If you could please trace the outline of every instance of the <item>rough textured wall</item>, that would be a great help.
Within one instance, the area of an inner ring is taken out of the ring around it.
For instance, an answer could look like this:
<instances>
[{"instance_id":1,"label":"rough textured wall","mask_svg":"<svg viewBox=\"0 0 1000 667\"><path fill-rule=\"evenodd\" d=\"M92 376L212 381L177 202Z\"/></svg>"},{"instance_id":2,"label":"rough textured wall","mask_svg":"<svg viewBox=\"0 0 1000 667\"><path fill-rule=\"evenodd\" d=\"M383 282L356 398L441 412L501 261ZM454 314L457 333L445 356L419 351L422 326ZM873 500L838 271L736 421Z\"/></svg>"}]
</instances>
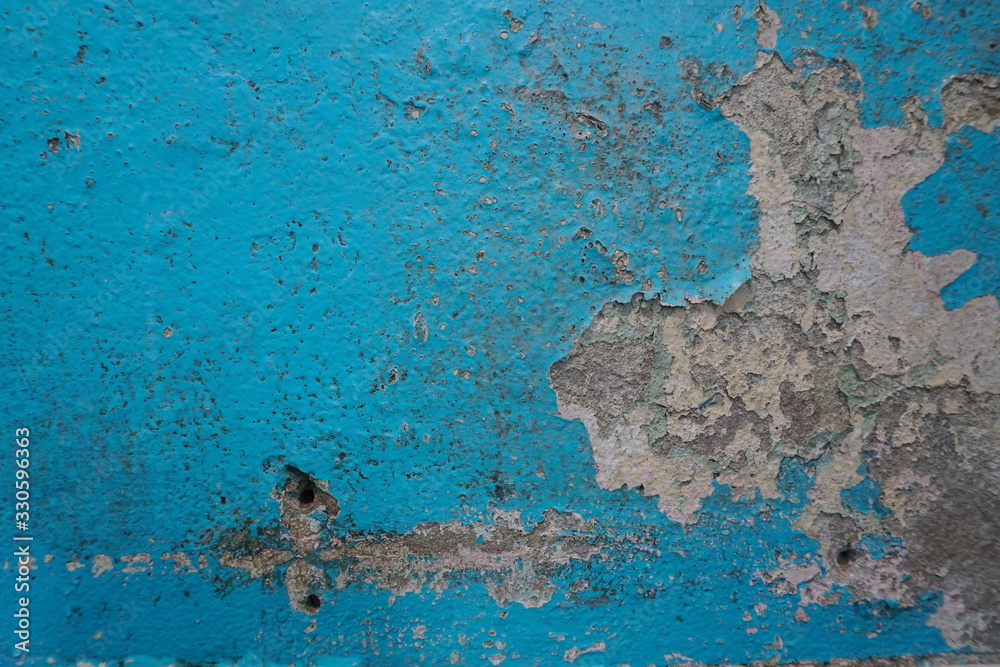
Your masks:
<instances>
[{"instance_id":1,"label":"rough textured wall","mask_svg":"<svg viewBox=\"0 0 1000 667\"><path fill-rule=\"evenodd\" d=\"M30 538L30 606L14 594L19 556L5 556L4 618L30 607L30 654L18 649L11 621L3 660L32 664L453 664L657 665L886 659L892 664L996 661L1000 652L1000 272L998 180L1000 76L995 3L542 2L530 4L349 2L4 3L1 72L3 179L4 428L30 430L30 522L19 528L13 493L4 506L5 535ZM12 446L1 457L12 489L18 457Z\"/></svg>"}]
</instances>

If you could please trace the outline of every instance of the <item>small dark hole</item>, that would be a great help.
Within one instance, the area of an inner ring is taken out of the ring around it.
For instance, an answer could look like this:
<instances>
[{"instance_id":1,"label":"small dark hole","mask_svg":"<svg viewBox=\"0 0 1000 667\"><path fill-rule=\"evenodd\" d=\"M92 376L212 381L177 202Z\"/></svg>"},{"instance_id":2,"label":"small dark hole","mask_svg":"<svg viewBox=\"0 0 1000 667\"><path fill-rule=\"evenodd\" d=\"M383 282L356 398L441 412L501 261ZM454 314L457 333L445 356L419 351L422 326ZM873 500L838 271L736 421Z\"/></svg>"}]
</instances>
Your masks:
<instances>
[{"instance_id":1,"label":"small dark hole","mask_svg":"<svg viewBox=\"0 0 1000 667\"><path fill-rule=\"evenodd\" d=\"M321 601L319 597L315 594L311 594L307 596L305 601L305 605L309 608L314 610L318 610L321 605Z\"/></svg>"},{"instance_id":2,"label":"small dark hole","mask_svg":"<svg viewBox=\"0 0 1000 667\"><path fill-rule=\"evenodd\" d=\"M842 566L847 565L856 560L859 554L858 551L852 548L847 548L840 551L837 556L837 563Z\"/></svg>"},{"instance_id":3,"label":"small dark hole","mask_svg":"<svg viewBox=\"0 0 1000 667\"><path fill-rule=\"evenodd\" d=\"M298 497L298 501L303 505L308 505L313 503L315 499L315 493L313 487L306 487L300 491Z\"/></svg>"}]
</instances>

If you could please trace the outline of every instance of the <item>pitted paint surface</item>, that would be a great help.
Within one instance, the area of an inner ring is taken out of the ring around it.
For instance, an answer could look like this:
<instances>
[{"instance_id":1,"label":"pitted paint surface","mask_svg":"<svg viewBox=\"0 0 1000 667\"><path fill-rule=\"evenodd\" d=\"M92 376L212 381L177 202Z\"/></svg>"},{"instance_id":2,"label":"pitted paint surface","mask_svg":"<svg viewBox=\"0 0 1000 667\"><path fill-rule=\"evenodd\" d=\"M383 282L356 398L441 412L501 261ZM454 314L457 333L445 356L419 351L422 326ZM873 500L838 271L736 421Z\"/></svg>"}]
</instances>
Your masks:
<instances>
[{"instance_id":1,"label":"pitted paint surface","mask_svg":"<svg viewBox=\"0 0 1000 667\"><path fill-rule=\"evenodd\" d=\"M3 6L8 47L0 57L4 128L3 247L7 258L4 421L32 426L39 524L33 585L34 638L28 664L243 662L247 664L620 664L792 662L936 655L933 661L988 660L1000 650L997 525L998 357L996 162L998 60L993 3L770 3L542 4L243 3L69 5Z\"/></svg>"}]
</instances>

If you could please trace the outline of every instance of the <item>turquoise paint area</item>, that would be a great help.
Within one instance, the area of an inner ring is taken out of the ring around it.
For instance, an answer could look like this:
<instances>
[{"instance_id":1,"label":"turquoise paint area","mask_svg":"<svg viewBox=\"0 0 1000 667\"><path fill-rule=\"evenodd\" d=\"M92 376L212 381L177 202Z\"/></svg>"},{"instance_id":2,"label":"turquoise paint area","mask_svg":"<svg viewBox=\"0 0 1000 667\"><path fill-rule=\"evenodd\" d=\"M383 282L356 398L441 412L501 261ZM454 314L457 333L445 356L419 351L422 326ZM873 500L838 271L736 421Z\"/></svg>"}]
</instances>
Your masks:
<instances>
[{"instance_id":1,"label":"turquoise paint area","mask_svg":"<svg viewBox=\"0 0 1000 667\"><path fill-rule=\"evenodd\" d=\"M888 555L891 556L897 555L902 552L904 547L903 542L900 538L891 536L872 534L864 535L858 544L874 559L880 559Z\"/></svg>"},{"instance_id":2,"label":"turquoise paint area","mask_svg":"<svg viewBox=\"0 0 1000 667\"><path fill-rule=\"evenodd\" d=\"M880 518L890 514L880 500L881 489L879 483L866 475L857 485L841 491L841 502L847 508L863 514L870 514Z\"/></svg>"},{"instance_id":3,"label":"turquoise paint area","mask_svg":"<svg viewBox=\"0 0 1000 667\"><path fill-rule=\"evenodd\" d=\"M972 3L944 2L893 2L886 0L866 2L825 1L806 3L787 1L767 3L780 16L782 27L778 32L778 49L786 59L808 68L821 65L824 59L842 58L856 65L864 83L862 118L866 126L903 125L902 102L915 97L927 112L931 123L937 125L941 122L940 92L946 81L954 75L983 71L995 72L1000 66L1000 48L995 27L995 17L1000 5L994 0ZM877 13L877 20L871 28L864 27L865 7Z\"/></svg>"},{"instance_id":4,"label":"turquoise paint area","mask_svg":"<svg viewBox=\"0 0 1000 667\"><path fill-rule=\"evenodd\" d=\"M820 661L843 655L891 655L903 644L916 654L947 650L936 631L923 623L938 601L931 595L909 609L890 602L856 603L844 602L826 606L806 605L807 622L795 621L798 597L776 594L761 578L784 563L810 564L816 543L789 528L788 521L798 510L794 503L755 500L735 502L725 487L718 487L693 526L682 527L663 518L650 500L629 492L609 493L602 510L601 533L629 545L586 563L576 562L562 569L553 580L559 592L548 605L530 610L515 603L501 610L486 594L487 579L472 578L444 592L391 598L382 590L355 586L336 593L335 604L317 614L319 630L304 642L302 631L309 621L288 609L282 587L254 582L235 583L220 596L218 584L193 574L175 586L163 587L164 571L123 577L128 587L111 589L82 570L67 583L64 574L52 578L74 591L73 598L60 601L64 609L45 607L41 613L67 616L74 636L87 639L107 625L107 616L97 612L106 604L122 610L124 630L111 642L99 643L109 657L141 647L144 653L197 662L207 652L221 659L250 655L271 665L283 659L316 658L321 665L350 659L394 665L426 655L440 662L456 651L465 660L497 654L496 642L503 642L505 656L517 654L526 660L561 661L566 649L605 640L606 651L580 656L581 665L660 664L668 653L669 662L743 660L765 657L788 659L807 654ZM572 594L573 584L583 581L590 585ZM427 629L416 642L413 631L421 625ZM87 641L63 645L81 651Z\"/></svg>"},{"instance_id":5,"label":"turquoise paint area","mask_svg":"<svg viewBox=\"0 0 1000 667\"><path fill-rule=\"evenodd\" d=\"M996 224L1000 216L1000 196L996 193L1000 180L1000 132L986 133L967 127L949 138L944 163L937 171L909 192L903 199L907 223L915 231L909 247L928 255L944 254L961 247L977 253L976 262L972 267L943 289L941 293L947 308L959 308L974 297L991 294L1000 294L1000 225Z\"/></svg>"},{"instance_id":6,"label":"turquoise paint area","mask_svg":"<svg viewBox=\"0 0 1000 667\"><path fill-rule=\"evenodd\" d=\"M787 562L816 563L815 544L789 525L808 498L805 464L789 463L783 500L736 501L720 486L692 527L671 523L640 493L598 489L584 427L559 418L545 375L604 303L640 292L679 304L686 297L722 300L749 277L749 255L757 241L755 203L747 194L750 144L735 126L695 103L683 78L687 61L699 61L706 91L723 90L754 65L754 21L732 22L732 2L510 5L523 27L514 32L502 6L448 1L421 8L389 3L64 3L52 0L31 6L1 4L10 46L0 54L3 250L9 279L3 289L4 423L31 427L36 553L54 556L35 570L33 661L137 657L140 665L172 660L342 664L447 661L452 651L491 655L499 637L525 661L560 659L568 648L606 641L606 652L581 655L576 665L680 661L815 660L948 650L927 620L938 602L933 594L911 608L851 600L806 608L809 622L795 622L798 596L775 593L759 575ZM328 591L313 633L305 616L289 609L280 576L255 581L218 565L211 548L220 533L236 526L278 526L274 468L288 463L326 481L341 504L338 533L406 532L420 522L488 519L495 508L518 510L530 524L552 507L594 519L612 547L557 572L553 601L539 608L499 607L486 593L487 579L467 575L446 591L396 597L367 586ZM900 94L934 95L940 79L922 70L871 78L872 61L890 67L908 52L894 33L882 33L892 55L846 44L871 37L857 28L834 40L839 9L816 2L800 19L792 6L775 8L794 27L812 19L820 53L831 58L846 49L866 63L873 117L891 119ZM933 67L952 73L983 56L975 20L967 33L918 30L930 51L954 48L954 59ZM198 573L178 574L160 555L181 550L211 558ZM150 571L123 573L121 555L151 553ZM99 553L113 556L116 570L94 577L89 565ZM610 254L627 252L634 281L616 275ZM909 28L910 15L886 10L883 30ZM778 43L784 57L801 48L791 29Z\"/></svg>"}]
</instances>

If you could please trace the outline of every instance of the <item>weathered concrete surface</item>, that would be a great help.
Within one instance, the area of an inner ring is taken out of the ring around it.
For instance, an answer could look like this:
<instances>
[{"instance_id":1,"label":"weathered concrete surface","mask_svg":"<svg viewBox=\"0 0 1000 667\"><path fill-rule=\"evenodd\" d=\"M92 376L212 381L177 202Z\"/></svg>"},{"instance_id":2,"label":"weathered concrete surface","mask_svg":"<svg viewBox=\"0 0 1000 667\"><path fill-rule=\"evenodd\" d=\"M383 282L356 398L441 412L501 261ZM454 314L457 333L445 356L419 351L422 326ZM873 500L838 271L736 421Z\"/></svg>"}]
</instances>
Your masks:
<instances>
[{"instance_id":1,"label":"weathered concrete surface","mask_svg":"<svg viewBox=\"0 0 1000 667\"><path fill-rule=\"evenodd\" d=\"M0 196L9 281L4 289L4 424L32 429L32 652L0 651L21 664L163 666L173 664L769 664L897 666L997 663L1000 650L1000 457L1000 241L996 193L1000 88L994 3L580 3L402 5L390 3L113 3L76 7L49 0L40 6L2 6L8 47L0 54L5 179Z\"/></svg>"},{"instance_id":2,"label":"weathered concrete surface","mask_svg":"<svg viewBox=\"0 0 1000 667\"><path fill-rule=\"evenodd\" d=\"M837 62L803 78L773 54L762 57L759 68L712 101L750 136L755 175L750 187L761 204L761 243L754 255L754 277L721 306L705 302L682 308L639 299L604 307L566 360L554 365L550 378L564 416L587 423L602 487L636 486L659 498L659 507L676 521L691 522L715 484L725 484L738 496L778 497L781 468L789 459L804 465L811 480L807 504L793 525L820 542L815 567L797 575L807 588L787 587L805 603L820 601L844 585L860 598L890 598L908 603L931 586L945 590L945 602L932 619L953 645L1000 651L1000 543L991 509L1000 503L1000 367L1000 310L993 296L977 297L956 310L947 310L938 292L976 261L968 249L930 258L906 248L911 234L903 223L901 196L942 164L946 134L972 122L991 128L1000 113L995 80L954 79L944 88L945 129L931 127L915 106L903 128L861 128L855 68ZM868 496L855 504L848 494L863 488ZM886 541L903 546L885 553Z\"/></svg>"},{"instance_id":3,"label":"weathered concrete surface","mask_svg":"<svg viewBox=\"0 0 1000 667\"><path fill-rule=\"evenodd\" d=\"M607 489L640 486L671 519L689 523L718 483L728 486L736 496L780 497L782 466L793 460L811 477L805 506L793 524L820 543L814 567L794 566L796 580L783 589L806 604L821 601L845 586L860 599L890 598L909 604L928 587L943 589L946 601L932 619L952 645L1000 651L1000 545L993 508L1000 506L1000 470L995 453L1000 437L1000 310L993 296L977 297L956 310L946 310L939 291L972 265L976 255L966 249L930 258L906 247L912 233L903 224L902 195L942 165L946 136L971 122L989 130L1000 117L995 79L955 78L944 88L945 127L931 127L919 107L911 106L905 127L862 128L858 115L859 89L855 67L835 62L804 77L772 54L761 57L760 67L712 101L750 136L754 168L751 190L761 205L760 246L754 254L754 277L721 306L706 302L679 308L635 297L630 303L605 305L565 361L554 364L550 378L564 416L584 420L593 446L599 483Z\"/></svg>"}]
</instances>

